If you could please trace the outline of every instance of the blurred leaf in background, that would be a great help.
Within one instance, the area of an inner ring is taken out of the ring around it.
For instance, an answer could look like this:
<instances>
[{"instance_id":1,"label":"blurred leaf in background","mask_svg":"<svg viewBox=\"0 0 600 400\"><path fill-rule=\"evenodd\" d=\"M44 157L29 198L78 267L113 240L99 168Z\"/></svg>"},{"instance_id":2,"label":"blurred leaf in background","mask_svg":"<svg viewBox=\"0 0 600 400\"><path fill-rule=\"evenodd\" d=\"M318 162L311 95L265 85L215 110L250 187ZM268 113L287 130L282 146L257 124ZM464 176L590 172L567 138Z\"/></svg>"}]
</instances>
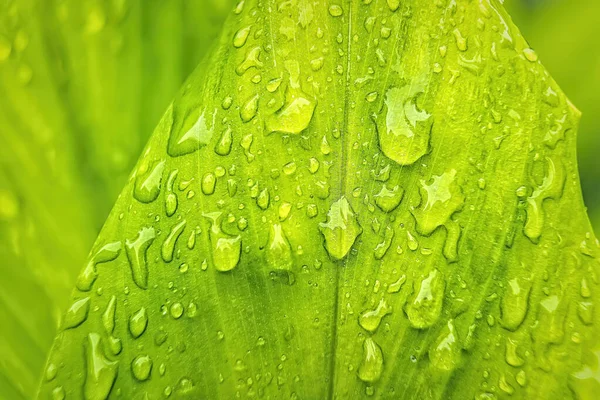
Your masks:
<instances>
[{"instance_id":1,"label":"blurred leaf in background","mask_svg":"<svg viewBox=\"0 0 600 400\"><path fill-rule=\"evenodd\" d=\"M588 206L591 219L596 231L600 231L600 104L598 98L600 91L600 47L597 42L600 35L600 0L506 0L505 5L517 26L521 29L524 36L539 55L542 62L570 99L583 113L578 136L578 149L579 167L586 205Z\"/></svg>"},{"instance_id":2,"label":"blurred leaf in background","mask_svg":"<svg viewBox=\"0 0 600 400\"><path fill-rule=\"evenodd\" d=\"M0 0L0 275L0 398L15 399L32 397L49 348L76 277L95 238L147 139L175 93L209 48L231 6L230 1L216 0L131 1L55 0Z\"/></svg>"}]
</instances>

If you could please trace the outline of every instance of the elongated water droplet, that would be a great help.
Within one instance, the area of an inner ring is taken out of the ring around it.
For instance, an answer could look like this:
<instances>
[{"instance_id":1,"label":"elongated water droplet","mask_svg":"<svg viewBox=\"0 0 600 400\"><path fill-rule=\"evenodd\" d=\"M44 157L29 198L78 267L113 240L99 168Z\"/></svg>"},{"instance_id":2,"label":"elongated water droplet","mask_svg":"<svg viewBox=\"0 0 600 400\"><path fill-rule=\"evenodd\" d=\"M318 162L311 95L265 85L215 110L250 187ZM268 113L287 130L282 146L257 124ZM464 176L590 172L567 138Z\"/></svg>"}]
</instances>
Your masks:
<instances>
[{"instance_id":1,"label":"elongated water droplet","mask_svg":"<svg viewBox=\"0 0 600 400\"><path fill-rule=\"evenodd\" d=\"M395 235L395 230L391 226L387 226L385 230L384 238L382 242L378 244L374 251L374 255L375 259L380 260L383 258L389 249L392 243L392 241Z\"/></svg>"},{"instance_id":2,"label":"elongated water droplet","mask_svg":"<svg viewBox=\"0 0 600 400\"><path fill-rule=\"evenodd\" d=\"M379 142L382 152L389 158L401 165L411 165L428 153L431 130L433 125L433 118L429 113L418 108L417 103L419 96L423 95L425 91L427 80L423 78L401 88L392 88L387 91L385 100L384 111L376 119Z\"/></svg>"},{"instance_id":3,"label":"elongated water droplet","mask_svg":"<svg viewBox=\"0 0 600 400\"><path fill-rule=\"evenodd\" d=\"M236 68L236 73L241 76L242 75L251 68L259 68L263 66L263 64L260 59L261 48L257 46L249 50L244 61Z\"/></svg>"},{"instance_id":4,"label":"elongated water droplet","mask_svg":"<svg viewBox=\"0 0 600 400\"><path fill-rule=\"evenodd\" d=\"M413 213L417 221L417 229L420 234L426 235L430 235L439 227L445 224L453 214L462 208L465 198L456 180L457 171L453 169L438 176L433 176L431 184L427 184L426 180L421 180L421 205Z\"/></svg>"},{"instance_id":5,"label":"elongated water droplet","mask_svg":"<svg viewBox=\"0 0 600 400\"><path fill-rule=\"evenodd\" d=\"M372 383L377 382L380 378L383 371L384 363L383 353L379 345L371 338L366 338L363 344L363 359L358 371L358 376L363 382Z\"/></svg>"},{"instance_id":6,"label":"elongated water droplet","mask_svg":"<svg viewBox=\"0 0 600 400\"><path fill-rule=\"evenodd\" d=\"M216 213L203 214L211 223L211 227L209 235L212 248L212 256L214 265L217 270L221 272L225 272L233 270L238 264L240 260L242 243L241 240L241 236L230 236L221 231L222 212L214 212Z\"/></svg>"},{"instance_id":7,"label":"elongated water droplet","mask_svg":"<svg viewBox=\"0 0 600 400\"><path fill-rule=\"evenodd\" d=\"M87 400L104 400L108 398L110 394L117 376L118 368L118 362L108 360L103 353L102 349L101 336L96 333L89 333L87 337L86 346L86 373L84 387L84 398Z\"/></svg>"},{"instance_id":8,"label":"elongated water droplet","mask_svg":"<svg viewBox=\"0 0 600 400\"><path fill-rule=\"evenodd\" d=\"M97 277L97 272L96 265L113 261L120 255L121 249L121 242L114 242L105 245L93 255L91 259L79 276L76 285L79 290L84 291L90 291Z\"/></svg>"},{"instance_id":9,"label":"elongated water droplet","mask_svg":"<svg viewBox=\"0 0 600 400\"><path fill-rule=\"evenodd\" d=\"M144 333L148 324L148 318L146 310L143 306L142 308L130 316L129 323L129 330L133 337L137 339Z\"/></svg>"},{"instance_id":10,"label":"elongated water droplet","mask_svg":"<svg viewBox=\"0 0 600 400\"><path fill-rule=\"evenodd\" d=\"M440 272L435 268L425 277L419 282L415 283L414 294L411 301L406 306L405 311L412 326L418 329L422 329L430 327L437 321L440 316L443 304L443 300L445 288L445 282Z\"/></svg>"},{"instance_id":11,"label":"elongated water droplet","mask_svg":"<svg viewBox=\"0 0 600 400\"><path fill-rule=\"evenodd\" d=\"M506 346L505 359L508 364L514 367L518 367L522 366L525 362L517 353L517 343L511 339L507 337Z\"/></svg>"},{"instance_id":12,"label":"elongated water droplet","mask_svg":"<svg viewBox=\"0 0 600 400\"><path fill-rule=\"evenodd\" d=\"M165 165L165 161L157 161L148 168L148 170L137 175L134 186L134 197L139 201L143 203L150 203L156 200L160 193L163 173Z\"/></svg>"},{"instance_id":13,"label":"elongated water droplet","mask_svg":"<svg viewBox=\"0 0 600 400\"><path fill-rule=\"evenodd\" d=\"M529 296L531 288L531 282L527 280L519 278L514 278L508 281L508 286L506 287L504 296L501 303L501 322L503 327L511 331L517 330L524 320L528 309Z\"/></svg>"},{"instance_id":14,"label":"elongated water droplet","mask_svg":"<svg viewBox=\"0 0 600 400\"><path fill-rule=\"evenodd\" d=\"M89 296L84 298L76 301L70 306L65 315L63 323L63 329L69 329L74 328L82 324L87 318L89 312L90 304L90 300Z\"/></svg>"},{"instance_id":15,"label":"elongated water droplet","mask_svg":"<svg viewBox=\"0 0 600 400\"><path fill-rule=\"evenodd\" d=\"M105 311L102 315L102 320L106 333L110 336L113 334L115 327L116 299L116 296L113 295L110 300Z\"/></svg>"},{"instance_id":16,"label":"elongated water droplet","mask_svg":"<svg viewBox=\"0 0 600 400\"><path fill-rule=\"evenodd\" d=\"M215 146L215 153L221 156L226 156L230 154L232 146L233 140L233 136L232 131L230 127L224 130L219 140Z\"/></svg>"},{"instance_id":17,"label":"elongated water droplet","mask_svg":"<svg viewBox=\"0 0 600 400\"><path fill-rule=\"evenodd\" d=\"M263 210L265 210L269 207L270 201L270 196L268 188L264 188L260 193L258 196L256 201L258 206Z\"/></svg>"},{"instance_id":18,"label":"elongated water droplet","mask_svg":"<svg viewBox=\"0 0 600 400\"><path fill-rule=\"evenodd\" d=\"M233 46L237 48L241 48L245 45L252 27L248 26L237 31L233 39Z\"/></svg>"},{"instance_id":19,"label":"elongated water droplet","mask_svg":"<svg viewBox=\"0 0 600 400\"><path fill-rule=\"evenodd\" d=\"M169 218L174 215L177 209L178 205L178 200L177 196L174 192L174 185L179 171L175 169L171 172L167 181L167 188L166 186L167 192L165 198L165 205L166 214Z\"/></svg>"},{"instance_id":20,"label":"elongated water droplet","mask_svg":"<svg viewBox=\"0 0 600 400\"><path fill-rule=\"evenodd\" d=\"M527 200L527 219L524 229L524 233L533 243L537 243L541 235L544 224L545 218L543 207L544 201L551 198L556 199L561 197L565 181L565 173L563 165L554 161L550 158L546 158L548 166L546 175L541 186L537 187L532 194Z\"/></svg>"},{"instance_id":21,"label":"elongated water droplet","mask_svg":"<svg viewBox=\"0 0 600 400\"><path fill-rule=\"evenodd\" d=\"M175 247L177 241L182 234L186 226L186 220L182 220L181 222L174 226L169 234L163 243L161 250L161 255L164 261L168 263L172 261L173 259Z\"/></svg>"},{"instance_id":22,"label":"elongated water droplet","mask_svg":"<svg viewBox=\"0 0 600 400\"><path fill-rule=\"evenodd\" d=\"M265 252L265 258L270 271L278 273L290 274L293 267L293 260L291 246L280 224L275 224L271 226L269 234L269 240Z\"/></svg>"},{"instance_id":23,"label":"elongated water droplet","mask_svg":"<svg viewBox=\"0 0 600 400\"><path fill-rule=\"evenodd\" d=\"M388 293L397 293L401 290L403 286L406 281L406 275L403 275L398 278L398 280L388 286Z\"/></svg>"},{"instance_id":24,"label":"elongated water droplet","mask_svg":"<svg viewBox=\"0 0 600 400\"><path fill-rule=\"evenodd\" d=\"M377 307L373 310L369 310L362 313L359 317L359 323L362 328L370 332L375 332L378 328L380 324L382 319L387 315L393 313L391 308L386 302L382 297Z\"/></svg>"},{"instance_id":25,"label":"elongated water droplet","mask_svg":"<svg viewBox=\"0 0 600 400\"><path fill-rule=\"evenodd\" d=\"M126 240L126 253L129 261L133 279L137 286L142 289L146 289L148 282L148 269L146 257L146 252L153 242L155 238L155 230L151 227L147 227L140 230L135 240Z\"/></svg>"},{"instance_id":26,"label":"elongated water droplet","mask_svg":"<svg viewBox=\"0 0 600 400\"><path fill-rule=\"evenodd\" d=\"M353 245L356 239L362 232L362 227L359 225L357 217L346 197L342 196L339 200L332 204L329 210L326 223L320 223L320 230L325 239L325 245L326 249L332 258L339 260L345 258Z\"/></svg>"},{"instance_id":27,"label":"elongated water droplet","mask_svg":"<svg viewBox=\"0 0 600 400\"><path fill-rule=\"evenodd\" d=\"M256 115L258 111L260 95L256 94L256 95L249 99L241 109L240 114L242 121L246 123L251 121Z\"/></svg>"},{"instance_id":28,"label":"elongated water droplet","mask_svg":"<svg viewBox=\"0 0 600 400\"><path fill-rule=\"evenodd\" d=\"M454 325L454 320L450 319L432 346L429 352L429 357L432 365L441 370L446 371L452 371L459 365L461 352L461 348L457 332Z\"/></svg>"}]
</instances>

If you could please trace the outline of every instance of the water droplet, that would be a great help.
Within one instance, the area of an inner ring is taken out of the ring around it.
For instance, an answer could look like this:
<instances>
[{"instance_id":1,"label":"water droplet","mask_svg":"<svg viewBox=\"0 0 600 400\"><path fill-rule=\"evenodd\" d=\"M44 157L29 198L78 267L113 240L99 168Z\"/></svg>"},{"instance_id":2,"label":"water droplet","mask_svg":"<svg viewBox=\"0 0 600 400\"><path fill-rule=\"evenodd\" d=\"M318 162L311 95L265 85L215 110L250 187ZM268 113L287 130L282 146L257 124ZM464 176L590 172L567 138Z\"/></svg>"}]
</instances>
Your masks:
<instances>
[{"instance_id":1,"label":"water droplet","mask_svg":"<svg viewBox=\"0 0 600 400\"><path fill-rule=\"evenodd\" d=\"M382 297L377 307L373 310L369 310L362 313L359 317L359 323L362 328L372 333L376 331L380 324L382 319L387 315L392 313L392 309L386 302Z\"/></svg>"},{"instance_id":2,"label":"water droplet","mask_svg":"<svg viewBox=\"0 0 600 400\"><path fill-rule=\"evenodd\" d=\"M332 258L339 260L345 258L353 245L357 237L362 233L362 229L352 208L346 197L342 196L339 200L331 205L327 218L327 222L319 224L320 230L325 239L325 245L326 249Z\"/></svg>"},{"instance_id":3,"label":"water droplet","mask_svg":"<svg viewBox=\"0 0 600 400\"><path fill-rule=\"evenodd\" d=\"M134 188L134 197L139 201L143 203L150 203L156 200L160 193L161 187L162 177L165 165L165 161L157 161L145 170L139 171L136 177Z\"/></svg>"},{"instance_id":4,"label":"water droplet","mask_svg":"<svg viewBox=\"0 0 600 400\"><path fill-rule=\"evenodd\" d=\"M270 196L269 192L267 188L264 188L260 193L258 196L256 201L259 208L263 209L261 210L265 210L269 207L270 201Z\"/></svg>"},{"instance_id":5,"label":"water droplet","mask_svg":"<svg viewBox=\"0 0 600 400\"><path fill-rule=\"evenodd\" d=\"M220 138L215 147L215 153L221 156L226 156L230 154L232 146L233 140L233 136L232 131L230 127L224 130Z\"/></svg>"},{"instance_id":6,"label":"water droplet","mask_svg":"<svg viewBox=\"0 0 600 400\"><path fill-rule=\"evenodd\" d=\"M142 308L130 316L129 323L129 330L133 337L137 339L144 333L148 324L148 318L146 310L143 306Z\"/></svg>"},{"instance_id":7,"label":"water droplet","mask_svg":"<svg viewBox=\"0 0 600 400\"><path fill-rule=\"evenodd\" d=\"M400 0L387 0L388 7L389 7L391 11L395 12L399 8L400 4Z\"/></svg>"},{"instance_id":8,"label":"water droplet","mask_svg":"<svg viewBox=\"0 0 600 400\"><path fill-rule=\"evenodd\" d=\"M165 199L165 204L166 214L169 218L174 215L177 209L178 205L178 200L176 194L173 192L174 184L178 174L178 170L173 170L170 174L167 183L167 193Z\"/></svg>"},{"instance_id":9,"label":"water droplet","mask_svg":"<svg viewBox=\"0 0 600 400\"><path fill-rule=\"evenodd\" d=\"M437 321L440 316L442 308L445 288L445 282L440 272L435 268L424 278L419 282L415 284L414 290L415 294L412 296L412 300L406 305L405 311L412 326L418 329L422 329L430 327Z\"/></svg>"},{"instance_id":10,"label":"water droplet","mask_svg":"<svg viewBox=\"0 0 600 400\"><path fill-rule=\"evenodd\" d=\"M377 130L381 149L386 156L401 165L411 165L425 155L429 149L430 134L433 124L432 115L417 106L417 101L425 92L427 80L422 78L401 88L391 88L387 91L384 108L384 114L376 117Z\"/></svg>"},{"instance_id":11,"label":"water droplet","mask_svg":"<svg viewBox=\"0 0 600 400\"><path fill-rule=\"evenodd\" d=\"M242 243L241 240L241 236L230 236L221 231L222 212L213 212L215 213L203 214L211 223L211 227L209 235L212 248L212 256L214 265L217 270L221 272L225 272L233 270L238 264L240 260Z\"/></svg>"},{"instance_id":12,"label":"water droplet","mask_svg":"<svg viewBox=\"0 0 600 400\"><path fill-rule=\"evenodd\" d=\"M421 204L413 213L417 221L417 229L420 234L426 235L430 235L440 226L444 225L454 213L461 209L465 200L464 196L456 180L457 171L453 169L449 172L446 172L439 176L433 176L431 184L427 184L425 180L421 180Z\"/></svg>"},{"instance_id":13,"label":"water droplet","mask_svg":"<svg viewBox=\"0 0 600 400\"><path fill-rule=\"evenodd\" d=\"M380 347L372 338L368 337L363 343L363 359L358 371L358 378L364 382L373 383L379 380L383 371L384 360L382 351Z\"/></svg>"},{"instance_id":14,"label":"water droplet","mask_svg":"<svg viewBox=\"0 0 600 400\"><path fill-rule=\"evenodd\" d=\"M120 255L121 249L121 242L113 242L105 245L93 255L91 259L79 276L76 285L78 289L85 292L90 291L97 277L97 272L96 265L106 263L115 260Z\"/></svg>"},{"instance_id":15,"label":"water droplet","mask_svg":"<svg viewBox=\"0 0 600 400\"><path fill-rule=\"evenodd\" d=\"M429 352L429 357L432 365L438 369L445 371L453 371L458 365L460 361L461 347L458 339L458 335L454 325L454 320L450 319L447 324L442 330L436 341L433 344Z\"/></svg>"},{"instance_id":16,"label":"water droplet","mask_svg":"<svg viewBox=\"0 0 600 400\"><path fill-rule=\"evenodd\" d=\"M70 306L65 315L63 323L63 329L69 329L77 327L83 323L87 318L89 312L90 304L90 300L89 296L84 298L76 301Z\"/></svg>"},{"instance_id":17,"label":"water droplet","mask_svg":"<svg viewBox=\"0 0 600 400\"><path fill-rule=\"evenodd\" d=\"M329 12L331 16L336 17L343 15L343 11L342 7L336 4L329 6Z\"/></svg>"},{"instance_id":18,"label":"water droplet","mask_svg":"<svg viewBox=\"0 0 600 400\"><path fill-rule=\"evenodd\" d=\"M379 193L374 196L376 204L381 210L387 213L392 211L396 209L399 205L403 198L404 194L404 190L397 186L389 190L385 184L382 188Z\"/></svg>"},{"instance_id":19,"label":"water droplet","mask_svg":"<svg viewBox=\"0 0 600 400\"><path fill-rule=\"evenodd\" d=\"M161 250L161 255L164 261L168 263L172 261L173 259L175 247L177 241L182 234L186 226L186 220L182 220L181 222L174 226L169 234L163 243Z\"/></svg>"},{"instance_id":20,"label":"water droplet","mask_svg":"<svg viewBox=\"0 0 600 400\"><path fill-rule=\"evenodd\" d=\"M214 121L210 127L209 122L205 116L205 111L201 112L199 108L192 108L182 107L181 112L178 107L173 110L175 121L172 127L168 145L168 154L172 157L178 157L193 153L209 144L211 138L212 140ZM184 116L179 116L180 111Z\"/></svg>"},{"instance_id":21,"label":"water droplet","mask_svg":"<svg viewBox=\"0 0 600 400\"><path fill-rule=\"evenodd\" d=\"M524 54L526 59L531 62L537 62L538 60L538 56L536 52L533 49L529 48L525 48L523 51Z\"/></svg>"},{"instance_id":22,"label":"water droplet","mask_svg":"<svg viewBox=\"0 0 600 400\"><path fill-rule=\"evenodd\" d=\"M103 325L107 334L107 335L111 336L113 334L115 327L116 300L116 296L113 295L110 300L105 311L102 315L102 319Z\"/></svg>"},{"instance_id":23,"label":"water droplet","mask_svg":"<svg viewBox=\"0 0 600 400\"><path fill-rule=\"evenodd\" d=\"M251 121L256 115L258 111L260 95L256 94L256 95L249 99L241 109L240 114L242 121L246 123Z\"/></svg>"},{"instance_id":24,"label":"water droplet","mask_svg":"<svg viewBox=\"0 0 600 400\"><path fill-rule=\"evenodd\" d=\"M506 346L505 359L508 364L514 367L518 367L522 366L525 362L517 353L517 343L511 339L507 337Z\"/></svg>"},{"instance_id":25,"label":"water droplet","mask_svg":"<svg viewBox=\"0 0 600 400\"><path fill-rule=\"evenodd\" d=\"M528 309L529 296L531 289L531 282L521 278L514 278L508 281L508 286L506 287L504 296L501 303L501 322L503 327L511 331L516 331L524 320Z\"/></svg>"},{"instance_id":26,"label":"water droplet","mask_svg":"<svg viewBox=\"0 0 600 400\"><path fill-rule=\"evenodd\" d=\"M453 32L455 39L456 45L459 50L463 52L467 50L468 48L467 40L462 34L458 28L455 28Z\"/></svg>"},{"instance_id":27,"label":"water droplet","mask_svg":"<svg viewBox=\"0 0 600 400\"><path fill-rule=\"evenodd\" d=\"M237 31L233 39L233 46L237 48L241 48L245 45L252 27L248 26Z\"/></svg>"},{"instance_id":28,"label":"water droplet","mask_svg":"<svg viewBox=\"0 0 600 400\"><path fill-rule=\"evenodd\" d=\"M182 304L178 302L176 302L172 304L170 308L170 312L171 316L175 319L179 319L183 315L184 309Z\"/></svg>"},{"instance_id":29,"label":"water droplet","mask_svg":"<svg viewBox=\"0 0 600 400\"><path fill-rule=\"evenodd\" d=\"M286 93L286 100L284 106L274 114L266 118L266 128L268 133L279 132L290 134L298 134L305 130L309 125L313 117L316 106L316 101L301 93L299 89L294 90L289 87Z\"/></svg>"},{"instance_id":30,"label":"water droplet","mask_svg":"<svg viewBox=\"0 0 600 400\"><path fill-rule=\"evenodd\" d=\"M284 231L280 224L275 224L271 226L269 234L269 240L265 252L265 259L271 271L292 271L293 263L292 252L290 244Z\"/></svg>"},{"instance_id":31,"label":"water droplet","mask_svg":"<svg viewBox=\"0 0 600 400\"><path fill-rule=\"evenodd\" d=\"M236 73L241 76L247 71L251 68L259 68L263 66L263 64L260 59L261 48L257 46L249 50L244 60L236 69Z\"/></svg>"},{"instance_id":32,"label":"water droplet","mask_svg":"<svg viewBox=\"0 0 600 400\"><path fill-rule=\"evenodd\" d=\"M387 226L385 230L384 236L384 240L380 243L379 243L375 249L374 254L375 259L380 260L383 258L389 249L392 243L392 241L395 235L395 230L391 226Z\"/></svg>"},{"instance_id":33,"label":"water droplet","mask_svg":"<svg viewBox=\"0 0 600 400\"><path fill-rule=\"evenodd\" d=\"M141 355L143 356L138 356L132 361L131 366L131 370L134 377L139 381L145 381L149 379L152 371L153 363L150 357L146 355Z\"/></svg>"},{"instance_id":34,"label":"water droplet","mask_svg":"<svg viewBox=\"0 0 600 400\"><path fill-rule=\"evenodd\" d=\"M562 164L556 164L551 158L546 158L548 167L547 174L544 178L542 184L534 190L532 194L527 200L527 217L524 229L524 233L533 243L537 243L542 233L545 217L543 206L544 201L548 199L557 199L562 195L565 179L565 172Z\"/></svg>"},{"instance_id":35,"label":"water droplet","mask_svg":"<svg viewBox=\"0 0 600 400\"><path fill-rule=\"evenodd\" d=\"M66 398L66 394L64 388L61 386L54 388L52 392L52 399L55 400L63 400Z\"/></svg>"},{"instance_id":36,"label":"water droplet","mask_svg":"<svg viewBox=\"0 0 600 400\"><path fill-rule=\"evenodd\" d=\"M389 285L388 289L388 293L396 293L400 292L401 289L406 281L406 275L401 275L397 281Z\"/></svg>"},{"instance_id":37,"label":"water droplet","mask_svg":"<svg viewBox=\"0 0 600 400\"><path fill-rule=\"evenodd\" d=\"M118 368L118 362L108 360L103 353L101 343L101 336L96 333L88 333L85 352L86 356L86 374L84 386L84 398L87 400L103 400L108 398L110 394L117 376Z\"/></svg>"},{"instance_id":38,"label":"water droplet","mask_svg":"<svg viewBox=\"0 0 600 400\"><path fill-rule=\"evenodd\" d=\"M255 155L251 153L251 148L253 141L253 135L250 133L243 136L241 142L240 141L240 146L244 149L244 153L248 162L249 163L250 163L255 159Z\"/></svg>"},{"instance_id":39,"label":"water droplet","mask_svg":"<svg viewBox=\"0 0 600 400\"><path fill-rule=\"evenodd\" d=\"M146 258L146 252L155 239L155 230L151 227L147 227L140 230L135 240L126 240L126 253L129 261L133 279L137 286L142 289L146 289L148 281L148 270Z\"/></svg>"},{"instance_id":40,"label":"water droplet","mask_svg":"<svg viewBox=\"0 0 600 400\"><path fill-rule=\"evenodd\" d=\"M175 392L179 395L188 397L189 394L195 391L195 386L192 380L188 378L181 378L177 384L175 388Z\"/></svg>"}]
</instances>

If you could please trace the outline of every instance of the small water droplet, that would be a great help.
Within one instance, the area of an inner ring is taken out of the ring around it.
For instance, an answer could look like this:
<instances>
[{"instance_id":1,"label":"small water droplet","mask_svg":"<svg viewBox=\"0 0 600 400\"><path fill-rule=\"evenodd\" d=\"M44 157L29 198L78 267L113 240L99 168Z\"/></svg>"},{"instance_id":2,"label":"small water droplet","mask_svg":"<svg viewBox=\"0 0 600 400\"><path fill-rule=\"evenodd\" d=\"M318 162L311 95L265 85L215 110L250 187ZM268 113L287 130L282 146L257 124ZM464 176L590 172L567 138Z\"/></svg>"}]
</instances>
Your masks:
<instances>
[{"instance_id":1,"label":"small water droplet","mask_svg":"<svg viewBox=\"0 0 600 400\"><path fill-rule=\"evenodd\" d=\"M183 232L186 226L186 220L182 220L172 228L170 233L164 241L161 250L161 255L164 261L167 263L171 262L173 259L175 247L176 243Z\"/></svg>"},{"instance_id":2,"label":"small water droplet","mask_svg":"<svg viewBox=\"0 0 600 400\"><path fill-rule=\"evenodd\" d=\"M221 272L225 272L233 270L238 264L240 260L242 243L241 240L241 235L233 236L225 234L221 229L221 223L223 216L221 212L213 212L215 213L204 214L202 215L211 222L211 227L209 235L212 248L212 256L214 265L217 270Z\"/></svg>"},{"instance_id":3,"label":"small water droplet","mask_svg":"<svg viewBox=\"0 0 600 400\"><path fill-rule=\"evenodd\" d=\"M144 170L139 171L136 177L134 188L134 197L139 201L143 203L150 203L156 200L160 193L163 173L165 165L165 161L156 161Z\"/></svg>"},{"instance_id":4,"label":"small water droplet","mask_svg":"<svg viewBox=\"0 0 600 400\"><path fill-rule=\"evenodd\" d=\"M377 307L373 310L369 310L362 313L359 317L359 323L362 328L372 333L376 331L380 324L382 319L387 315L392 313L392 309L386 302L382 297Z\"/></svg>"},{"instance_id":5,"label":"small water droplet","mask_svg":"<svg viewBox=\"0 0 600 400\"><path fill-rule=\"evenodd\" d=\"M85 297L85 298L77 300L70 306L65 315L63 323L63 329L69 329L77 327L83 323L87 318L89 312L90 304L90 297Z\"/></svg>"},{"instance_id":6,"label":"small water droplet","mask_svg":"<svg viewBox=\"0 0 600 400\"><path fill-rule=\"evenodd\" d=\"M336 17L343 15L343 11L342 7L336 4L329 6L329 12L331 16Z\"/></svg>"},{"instance_id":7,"label":"small water droplet","mask_svg":"<svg viewBox=\"0 0 600 400\"><path fill-rule=\"evenodd\" d=\"M511 331L516 331L524 320L528 309L529 296L531 289L531 282L521 278L514 278L508 281L508 286L506 287L504 296L501 303L501 322L503 327Z\"/></svg>"},{"instance_id":8,"label":"small water droplet","mask_svg":"<svg viewBox=\"0 0 600 400\"><path fill-rule=\"evenodd\" d=\"M245 45L252 27L248 26L237 31L234 36L233 41L233 46L237 48L241 48Z\"/></svg>"},{"instance_id":9,"label":"small water droplet","mask_svg":"<svg viewBox=\"0 0 600 400\"><path fill-rule=\"evenodd\" d=\"M406 306L405 311L412 326L418 329L424 329L433 325L440 317L442 308L445 288L445 282L440 272L435 268L425 277L420 281L414 283L414 294Z\"/></svg>"}]
</instances>

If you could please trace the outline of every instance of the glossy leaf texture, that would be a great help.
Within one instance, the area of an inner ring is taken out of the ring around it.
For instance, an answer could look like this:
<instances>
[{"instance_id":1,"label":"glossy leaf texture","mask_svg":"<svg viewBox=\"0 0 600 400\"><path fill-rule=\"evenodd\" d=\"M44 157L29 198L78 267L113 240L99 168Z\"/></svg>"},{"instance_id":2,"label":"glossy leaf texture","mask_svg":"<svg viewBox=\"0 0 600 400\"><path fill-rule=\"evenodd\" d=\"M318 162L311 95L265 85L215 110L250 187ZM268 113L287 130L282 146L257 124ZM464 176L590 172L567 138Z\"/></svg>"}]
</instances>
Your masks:
<instances>
[{"instance_id":1,"label":"glossy leaf texture","mask_svg":"<svg viewBox=\"0 0 600 400\"><path fill-rule=\"evenodd\" d=\"M113 1L109 2L81 1L1 0L0 5L0 276L0 399L33 398L50 347L79 270L105 219L149 135L168 103L216 36L229 8L225 2L213 1L200 4L182 1L162 2Z\"/></svg>"},{"instance_id":2,"label":"glossy leaf texture","mask_svg":"<svg viewBox=\"0 0 600 400\"><path fill-rule=\"evenodd\" d=\"M599 249L582 204L575 154L575 134L579 113L552 80L497 1L262 1L244 0L236 8L212 57L197 69L164 115L108 220L79 279L49 359L39 397L112 398L364 398L416 399L565 398L592 399L598 389L598 319L595 307L598 287Z\"/></svg>"}]
</instances>

